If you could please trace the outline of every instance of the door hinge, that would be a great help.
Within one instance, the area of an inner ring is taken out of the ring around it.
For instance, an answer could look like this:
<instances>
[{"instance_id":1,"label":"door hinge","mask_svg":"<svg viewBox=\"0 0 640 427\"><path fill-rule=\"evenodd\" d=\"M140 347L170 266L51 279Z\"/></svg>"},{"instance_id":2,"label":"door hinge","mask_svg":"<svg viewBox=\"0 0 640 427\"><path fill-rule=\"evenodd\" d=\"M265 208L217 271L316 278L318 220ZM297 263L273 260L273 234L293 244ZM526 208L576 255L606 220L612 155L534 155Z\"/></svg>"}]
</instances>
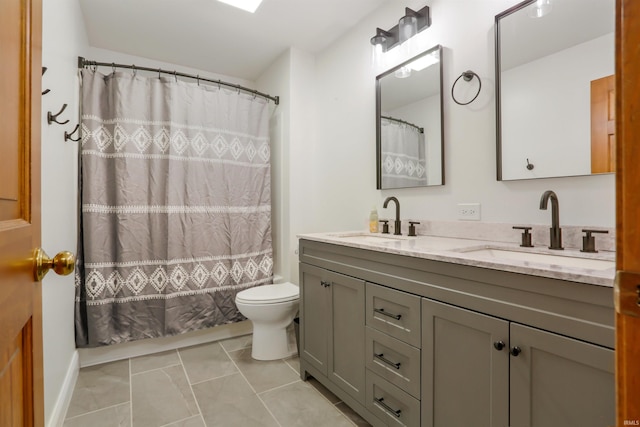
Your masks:
<instances>
[{"instance_id":1,"label":"door hinge","mask_svg":"<svg viewBox=\"0 0 640 427\"><path fill-rule=\"evenodd\" d=\"M640 273L636 272L622 271L617 271L614 286L614 297L616 312L620 314L636 317L640 317Z\"/></svg>"}]
</instances>

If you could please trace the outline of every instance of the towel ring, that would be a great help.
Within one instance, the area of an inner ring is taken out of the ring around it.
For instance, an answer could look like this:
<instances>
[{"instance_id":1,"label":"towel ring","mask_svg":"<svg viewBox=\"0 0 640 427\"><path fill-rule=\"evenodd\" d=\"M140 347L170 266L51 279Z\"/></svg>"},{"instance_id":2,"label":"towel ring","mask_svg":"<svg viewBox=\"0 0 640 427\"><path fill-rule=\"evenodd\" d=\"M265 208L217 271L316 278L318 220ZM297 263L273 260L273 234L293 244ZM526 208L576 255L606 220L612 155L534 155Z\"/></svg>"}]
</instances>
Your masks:
<instances>
[{"instance_id":1,"label":"towel ring","mask_svg":"<svg viewBox=\"0 0 640 427\"><path fill-rule=\"evenodd\" d=\"M454 101L455 102L460 105L467 105L473 102L478 96L481 90L482 84L480 77L474 72L470 70L467 70L460 75L453 83L451 91L451 95ZM469 101L465 103L461 103L455 98L454 91L456 85L460 78L464 78L464 80L468 82L472 80L474 76L478 79L479 85L477 92L473 98Z\"/></svg>"}]
</instances>

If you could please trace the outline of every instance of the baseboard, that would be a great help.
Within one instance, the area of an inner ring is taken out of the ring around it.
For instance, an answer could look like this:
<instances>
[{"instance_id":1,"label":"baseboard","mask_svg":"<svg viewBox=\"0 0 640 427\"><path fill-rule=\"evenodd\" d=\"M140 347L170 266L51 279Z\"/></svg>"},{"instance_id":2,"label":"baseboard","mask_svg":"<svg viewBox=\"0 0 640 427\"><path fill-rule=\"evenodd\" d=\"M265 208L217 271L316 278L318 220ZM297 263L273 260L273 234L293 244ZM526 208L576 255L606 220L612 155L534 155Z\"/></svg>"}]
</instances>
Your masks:
<instances>
[{"instance_id":1,"label":"baseboard","mask_svg":"<svg viewBox=\"0 0 640 427\"><path fill-rule=\"evenodd\" d=\"M70 362L58 397L47 424L48 427L62 427L65 419L66 413L72 397L80 366L79 363L79 356L78 351L74 351L73 355Z\"/></svg>"},{"instance_id":2,"label":"baseboard","mask_svg":"<svg viewBox=\"0 0 640 427\"><path fill-rule=\"evenodd\" d=\"M175 336L150 339L96 348L84 348L78 350L80 365L82 367L91 366L99 364L166 351L236 337L252 333L252 323L247 320L241 322L213 327L208 329L187 333Z\"/></svg>"}]
</instances>

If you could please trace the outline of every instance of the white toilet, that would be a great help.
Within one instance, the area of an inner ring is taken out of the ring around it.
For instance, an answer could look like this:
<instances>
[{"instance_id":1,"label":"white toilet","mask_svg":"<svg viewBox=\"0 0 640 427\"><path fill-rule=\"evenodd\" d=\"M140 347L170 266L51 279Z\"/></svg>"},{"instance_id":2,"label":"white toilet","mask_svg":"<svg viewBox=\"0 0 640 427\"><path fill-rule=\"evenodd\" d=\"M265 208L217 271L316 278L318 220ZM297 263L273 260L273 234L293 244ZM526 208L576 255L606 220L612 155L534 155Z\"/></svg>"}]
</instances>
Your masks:
<instances>
[{"instance_id":1,"label":"white toilet","mask_svg":"<svg viewBox=\"0 0 640 427\"><path fill-rule=\"evenodd\" d=\"M243 290L236 295L235 301L239 311L253 323L252 359L260 360L272 360L284 358L291 355L288 344L287 328L292 322L299 307L299 287L291 283L287 282L282 284L265 285Z\"/></svg>"}]
</instances>

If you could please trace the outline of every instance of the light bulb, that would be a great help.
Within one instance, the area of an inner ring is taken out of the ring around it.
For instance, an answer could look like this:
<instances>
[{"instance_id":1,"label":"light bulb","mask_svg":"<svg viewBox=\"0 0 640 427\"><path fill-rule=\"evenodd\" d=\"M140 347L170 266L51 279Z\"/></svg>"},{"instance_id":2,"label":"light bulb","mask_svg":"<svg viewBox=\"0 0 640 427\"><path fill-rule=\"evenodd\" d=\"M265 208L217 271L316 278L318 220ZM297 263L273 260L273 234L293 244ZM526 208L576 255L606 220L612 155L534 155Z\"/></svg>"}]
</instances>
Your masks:
<instances>
[{"instance_id":1,"label":"light bulb","mask_svg":"<svg viewBox=\"0 0 640 427\"><path fill-rule=\"evenodd\" d=\"M531 4L527 10L529 17L534 18L540 18L546 15L551 11L552 7L552 0L537 0L532 4Z\"/></svg>"}]
</instances>

